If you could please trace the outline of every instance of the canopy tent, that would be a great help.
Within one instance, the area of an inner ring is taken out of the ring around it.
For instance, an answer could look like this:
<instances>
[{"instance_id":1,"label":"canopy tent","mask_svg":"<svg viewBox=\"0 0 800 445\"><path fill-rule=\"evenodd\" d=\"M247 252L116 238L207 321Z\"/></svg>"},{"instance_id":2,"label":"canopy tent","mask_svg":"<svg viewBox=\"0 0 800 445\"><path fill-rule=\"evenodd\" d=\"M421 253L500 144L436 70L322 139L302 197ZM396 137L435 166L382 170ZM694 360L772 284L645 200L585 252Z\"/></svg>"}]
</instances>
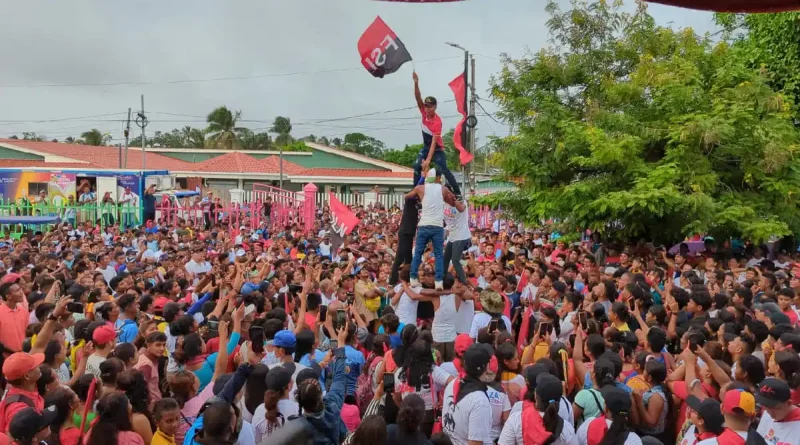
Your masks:
<instances>
[{"instance_id":1,"label":"canopy tent","mask_svg":"<svg viewBox=\"0 0 800 445\"><path fill-rule=\"evenodd\" d=\"M800 10L800 0L647 0L648 2L687 8L720 12L747 13L755 13L778 12Z\"/></svg>"}]
</instances>

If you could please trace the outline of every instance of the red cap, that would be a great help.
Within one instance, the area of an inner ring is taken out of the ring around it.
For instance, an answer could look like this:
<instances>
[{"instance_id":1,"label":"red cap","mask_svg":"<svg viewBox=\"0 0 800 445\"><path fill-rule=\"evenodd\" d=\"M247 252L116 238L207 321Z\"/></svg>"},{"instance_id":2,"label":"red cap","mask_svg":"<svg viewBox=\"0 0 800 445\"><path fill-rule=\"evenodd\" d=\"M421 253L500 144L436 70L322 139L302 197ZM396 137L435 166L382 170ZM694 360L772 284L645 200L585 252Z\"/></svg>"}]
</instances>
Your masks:
<instances>
[{"instance_id":1,"label":"red cap","mask_svg":"<svg viewBox=\"0 0 800 445\"><path fill-rule=\"evenodd\" d=\"M110 325L106 324L95 329L92 336L93 342L96 344L106 344L112 341L116 338L116 333L114 328Z\"/></svg>"},{"instance_id":2,"label":"red cap","mask_svg":"<svg viewBox=\"0 0 800 445\"><path fill-rule=\"evenodd\" d=\"M22 275L17 273L9 273L5 275L4 275L0 281L3 284L16 282L18 280L22 277Z\"/></svg>"},{"instance_id":3,"label":"red cap","mask_svg":"<svg viewBox=\"0 0 800 445\"><path fill-rule=\"evenodd\" d=\"M161 311L167 303L172 301L165 297L158 297L154 302L154 306L153 306L155 311Z\"/></svg>"},{"instance_id":4,"label":"red cap","mask_svg":"<svg viewBox=\"0 0 800 445\"><path fill-rule=\"evenodd\" d=\"M3 373L7 380L12 381L20 379L27 373L43 363L45 357L43 353L31 354L23 352L16 352L9 356L5 361L2 368Z\"/></svg>"},{"instance_id":5,"label":"red cap","mask_svg":"<svg viewBox=\"0 0 800 445\"><path fill-rule=\"evenodd\" d=\"M473 341L468 334L463 333L458 335L455 341L454 349L457 356L462 356L467 349L472 345Z\"/></svg>"}]
</instances>

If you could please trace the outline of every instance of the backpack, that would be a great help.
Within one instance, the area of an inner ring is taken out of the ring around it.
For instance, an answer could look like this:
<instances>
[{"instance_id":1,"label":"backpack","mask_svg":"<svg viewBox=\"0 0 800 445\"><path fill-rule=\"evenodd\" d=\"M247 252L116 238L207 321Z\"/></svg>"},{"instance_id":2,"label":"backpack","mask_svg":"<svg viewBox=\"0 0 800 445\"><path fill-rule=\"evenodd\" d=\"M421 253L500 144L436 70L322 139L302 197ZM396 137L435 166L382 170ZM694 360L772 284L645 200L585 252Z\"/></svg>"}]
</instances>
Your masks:
<instances>
[{"instance_id":1,"label":"backpack","mask_svg":"<svg viewBox=\"0 0 800 445\"><path fill-rule=\"evenodd\" d=\"M364 372L359 375L356 385L356 403L359 409L360 415L363 417L369 405L372 401L374 397L374 392L372 388L372 376L380 363L382 357L378 356L374 356L369 363Z\"/></svg>"},{"instance_id":2,"label":"backpack","mask_svg":"<svg viewBox=\"0 0 800 445\"><path fill-rule=\"evenodd\" d=\"M5 424L5 411L8 406L15 403L23 403L29 407L35 408L35 403L29 398L25 396L18 394L14 394L6 396L0 403L0 432L6 432L8 429L8 425Z\"/></svg>"}]
</instances>

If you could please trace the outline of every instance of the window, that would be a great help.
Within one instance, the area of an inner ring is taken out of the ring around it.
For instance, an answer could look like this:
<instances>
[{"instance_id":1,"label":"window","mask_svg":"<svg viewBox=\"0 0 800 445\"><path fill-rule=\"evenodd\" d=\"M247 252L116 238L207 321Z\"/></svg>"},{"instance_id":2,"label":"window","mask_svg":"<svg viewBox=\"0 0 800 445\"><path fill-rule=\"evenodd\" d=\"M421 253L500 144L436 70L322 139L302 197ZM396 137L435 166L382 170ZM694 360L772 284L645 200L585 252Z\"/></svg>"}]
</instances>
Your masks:
<instances>
[{"instance_id":1,"label":"window","mask_svg":"<svg viewBox=\"0 0 800 445\"><path fill-rule=\"evenodd\" d=\"M38 196L41 191L49 192L48 191L49 184L45 182L29 182L28 185L29 190L28 195L31 196Z\"/></svg>"}]
</instances>

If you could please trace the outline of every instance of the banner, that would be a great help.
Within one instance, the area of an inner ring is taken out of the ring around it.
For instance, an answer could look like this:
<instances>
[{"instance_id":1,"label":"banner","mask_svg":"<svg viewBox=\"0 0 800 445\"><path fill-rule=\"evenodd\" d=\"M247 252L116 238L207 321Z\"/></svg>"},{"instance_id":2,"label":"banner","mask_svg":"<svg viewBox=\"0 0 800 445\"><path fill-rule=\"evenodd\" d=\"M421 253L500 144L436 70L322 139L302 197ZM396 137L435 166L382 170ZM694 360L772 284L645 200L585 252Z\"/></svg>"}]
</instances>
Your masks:
<instances>
[{"instance_id":1,"label":"banner","mask_svg":"<svg viewBox=\"0 0 800 445\"><path fill-rule=\"evenodd\" d=\"M382 78L387 74L395 73L404 63L413 60L404 45L392 30L384 23L382 19L378 16L362 35L357 43L362 65L375 77Z\"/></svg>"},{"instance_id":2,"label":"banner","mask_svg":"<svg viewBox=\"0 0 800 445\"><path fill-rule=\"evenodd\" d=\"M466 123L467 119L466 96L466 73L463 73L449 83L449 85L454 94L458 112L462 115L462 118L456 126L454 130L454 146L459 152L460 164L465 165L472 161L474 156L466 150L464 146L466 141L467 130Z\"/></svg>"},{"instance_id":3,"label":"banner","mask_svg":"<svg viewBox=\"0 0 800 445\"><path fill-rule=\"evenodd\" d=\"M350 234L355 228L359 224L360 220L354 215L352 211L338 200L332 192L329 192L329 202L332 218L332 223L333 229L339 236L343 238Z\"/></svg>"},{"instance_id":4,"label":"banner","mask_svg":"<svg viewBox=\"0 0 800 445\"><path fill-rule=\"evenodd\" d=\"M648 2L694 9L721 12L744 13L783 12L800 10L800 3L796 0L647 0Z\"/></svg>"}]
</instances>

